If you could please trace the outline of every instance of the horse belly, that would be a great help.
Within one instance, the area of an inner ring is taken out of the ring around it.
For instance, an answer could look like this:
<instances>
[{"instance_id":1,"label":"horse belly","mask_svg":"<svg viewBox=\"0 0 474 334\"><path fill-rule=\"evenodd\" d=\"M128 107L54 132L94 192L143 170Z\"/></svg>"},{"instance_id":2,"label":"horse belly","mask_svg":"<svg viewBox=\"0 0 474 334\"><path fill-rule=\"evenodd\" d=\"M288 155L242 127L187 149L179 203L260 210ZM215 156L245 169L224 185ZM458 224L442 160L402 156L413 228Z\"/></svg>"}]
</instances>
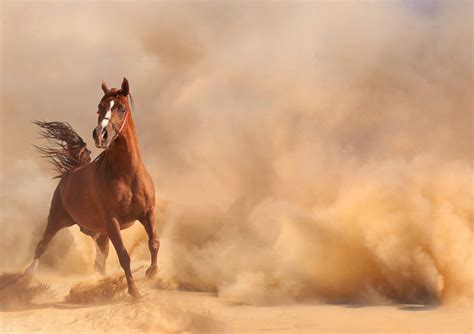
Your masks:
<instances>
[{"instance_id":1,"label":"horse belly","mask_svg":"<svg viewBox=\"0 0 474 334\"><path fill-rule=\"evenodd\" d=\"M123 230L128 228L132 226L136 221L137 220L134 220L130 222L121 223L120 225L120 229Z\"/></svg>"}]
</instances>

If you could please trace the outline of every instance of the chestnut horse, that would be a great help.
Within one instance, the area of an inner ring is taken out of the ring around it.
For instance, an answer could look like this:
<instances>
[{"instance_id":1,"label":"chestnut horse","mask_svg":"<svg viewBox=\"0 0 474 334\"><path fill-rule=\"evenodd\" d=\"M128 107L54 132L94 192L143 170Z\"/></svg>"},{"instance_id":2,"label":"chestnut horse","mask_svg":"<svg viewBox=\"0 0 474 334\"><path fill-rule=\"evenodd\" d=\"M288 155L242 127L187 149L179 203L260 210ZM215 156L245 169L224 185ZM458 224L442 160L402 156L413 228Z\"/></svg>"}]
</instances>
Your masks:
<instances>
[{"instance_id":1,"label":"chestnut horse","mask_svg":"<svg viewBox=\"0 0 474 334\"><path fill-rule=\"evenodd\" d=\"M117 253L121 267L125 272L129 292L134 298L140 295L132 277L129 255L124 245L120 231L131 226L137 219L142 223L147 233L149 249L151 256L151 264L146 273L147 278L157 274L157 255L160 243L157 236L154 218L155 202L155 194L153 182L142 161L129 99L129 82L124 78L120 89L109 89L105 82L102 83L103 96L98 107L98 124L93 133L96 146L105 150L93 161L71 170L62 175L53 195L46 228L42 239L37 245L33 261L24 273L30 275L36 270L39 257L45 252L50 241L60 229L76 224L93 236L98 248L95 264L96 269L103 273L108 252L110 239Z\"/></svg>"}]
</instances>

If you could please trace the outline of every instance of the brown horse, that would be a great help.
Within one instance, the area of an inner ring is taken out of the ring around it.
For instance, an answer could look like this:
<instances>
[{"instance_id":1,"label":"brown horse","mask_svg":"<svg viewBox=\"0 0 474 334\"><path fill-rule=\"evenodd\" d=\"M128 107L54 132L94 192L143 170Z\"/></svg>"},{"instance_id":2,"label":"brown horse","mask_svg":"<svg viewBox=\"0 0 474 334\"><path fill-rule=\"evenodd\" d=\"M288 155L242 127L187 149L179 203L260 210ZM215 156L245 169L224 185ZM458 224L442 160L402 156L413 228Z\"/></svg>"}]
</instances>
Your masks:
<instances>
[{"instance_id":1,"label":"brown horse","mask_svg":"<svg viewBox=\"0 0 474 334\"><path fill-rule=\"evenodd\" d=\"M96 269L103 273L108 252L110 239L116 251L127 280L129 293L134 297L138 297L139 293L133 279L130 267L130 258L122 239L120 230L127 228L137 220L143 224L148 236L148 241L151 258L151 264L146 273L147 278L157 274L157 255L160 244L157 236L154 219L155 195L153 182L142 161L129 101L129 82L124 78L120 89L109 89L103 81L102 86L104 93L98 107L98 124L93 133L96 146L105 149L94 161L71 170L63 174L53 196L49 213L47 225L42 239L37 245L33 261L24 273L31 275L37 267L38 260L47 248L50 241L60 229L77 224L84 230L95 236L98 251L95 263Z\"/></svg>"}]
</instances>

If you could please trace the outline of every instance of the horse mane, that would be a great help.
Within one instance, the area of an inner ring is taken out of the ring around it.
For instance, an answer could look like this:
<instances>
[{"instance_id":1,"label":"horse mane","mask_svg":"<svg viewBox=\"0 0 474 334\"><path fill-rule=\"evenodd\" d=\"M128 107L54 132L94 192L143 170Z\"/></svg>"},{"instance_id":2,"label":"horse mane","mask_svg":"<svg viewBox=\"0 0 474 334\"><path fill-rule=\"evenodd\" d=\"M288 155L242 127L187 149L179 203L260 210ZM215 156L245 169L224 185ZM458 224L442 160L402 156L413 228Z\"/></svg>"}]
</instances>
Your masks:
<instances>
[{"instance_id":1,"label":"horse mane","mask_svg":"<svg viewBox=\"0 0 474 334\"><path fill-rule=\"evenodd\" d=\"M60 178L70 171L86 164L90 163L90 152L87 148L87 144L83 140L71 126L66 122L59 122L55 121L51 122L39 121L32 122L39 127L38 133L42 138L47 139L50 146L34 146L40 153L42 157L47 158L54 168L58 175L53 178Z\"/></svg>"}]
</instances>

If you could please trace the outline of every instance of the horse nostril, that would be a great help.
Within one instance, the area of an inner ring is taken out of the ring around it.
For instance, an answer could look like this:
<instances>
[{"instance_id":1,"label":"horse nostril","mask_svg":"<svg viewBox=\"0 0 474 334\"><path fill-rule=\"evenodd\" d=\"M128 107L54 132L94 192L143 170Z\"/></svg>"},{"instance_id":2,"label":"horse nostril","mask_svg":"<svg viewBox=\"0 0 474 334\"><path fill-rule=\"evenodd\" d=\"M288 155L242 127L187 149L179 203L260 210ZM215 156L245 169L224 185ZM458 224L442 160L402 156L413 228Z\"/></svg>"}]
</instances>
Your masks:
<instances>
[{"instance_id":1,"label":"horse nostril","mask_svg":"<svg viewBox=\"0 0 474 334\"><path fill-rule=\"evenodd\" d=\"M105 129L103 129L102 134L102 140L105 141L107 140L107 130Z\"/></svg>"},{"instance_id":2,"label":"horse nostril","mask_svg":"<svg viewBox=\"0 0 474 334\"><path fill-rule=\"evenodd\" d=\"M92 135L93 135L93 139L96 140L97 140L97 129L94 129Z\"/></svg>"}]
</instances>

